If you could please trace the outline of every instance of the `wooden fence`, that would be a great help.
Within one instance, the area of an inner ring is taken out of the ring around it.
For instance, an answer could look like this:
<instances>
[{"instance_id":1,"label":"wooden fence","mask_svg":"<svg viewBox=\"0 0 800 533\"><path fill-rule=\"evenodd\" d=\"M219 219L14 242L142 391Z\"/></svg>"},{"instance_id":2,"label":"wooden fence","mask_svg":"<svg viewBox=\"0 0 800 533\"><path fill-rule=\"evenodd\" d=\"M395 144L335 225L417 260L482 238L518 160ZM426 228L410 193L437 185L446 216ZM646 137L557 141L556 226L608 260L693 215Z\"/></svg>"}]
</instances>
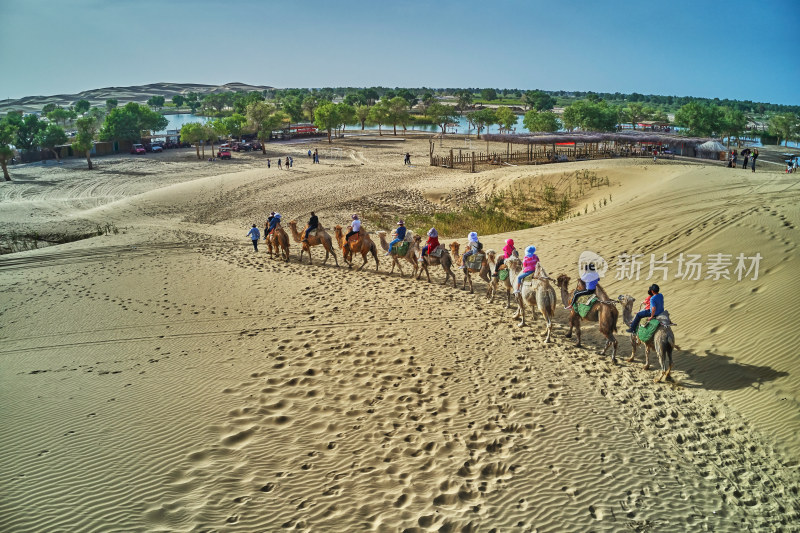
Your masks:
<instances>
[{"instance_id":1,"label":"wooden fence","mask_svg":"<svg viewBox=\"0 0 800 533\"><path fill-rule=\"evenodd\" d=\"M476 172L476 165L513 165L544 164L560 162L626 157L653 157L652 149L634 145L615 145L615 143L597 143L591 144L570 146L523 144L524 150L513 150L510 144L505 152L480 152L450 149L449 155L438 155L430 154L430 165L448 168L469 168L471 172ZM666 155L659 153L659 157L673 157Z\"/></svg>"}]
</instances>

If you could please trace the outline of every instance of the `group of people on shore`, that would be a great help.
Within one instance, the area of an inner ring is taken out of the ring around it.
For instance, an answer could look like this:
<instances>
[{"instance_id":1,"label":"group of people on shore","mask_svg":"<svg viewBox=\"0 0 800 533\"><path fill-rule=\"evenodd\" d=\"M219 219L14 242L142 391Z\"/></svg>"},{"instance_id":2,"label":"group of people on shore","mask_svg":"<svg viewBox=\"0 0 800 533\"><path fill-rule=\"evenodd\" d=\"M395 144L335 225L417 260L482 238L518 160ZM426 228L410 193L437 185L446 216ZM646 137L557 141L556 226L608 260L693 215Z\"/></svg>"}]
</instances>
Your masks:
<instances>
[{"instance_id":1,"label":"group of people on shore","mask_svg":"<svg viewBox=\"0 0 800 533\"><path fill-rule=\"evenodd\" d=\"M753 149L747 148L742 150L741 154L735 149L731 150L728 156L728 168L737 168L738 156L742 155L744 159L743 160L742 168L746 170L749 161L752 172L755 172L756 161L759 156L759 152L757 148Z\"/></svg>"},{"instance_id":2,"label":"group of people on shore","mask_svg":"<svg viewBox=\"0 0 800 533\"><path fill-rule=\"evenodd\" d=\"M293 167L293 158L290 156L286 156L285 163L281 157L277 158L277 163L279 170L283 170L285 164L285 169L288 170ZM271 168L271 159L267 157L267 165L268 169Z\"/></svg>"}]
</instances>

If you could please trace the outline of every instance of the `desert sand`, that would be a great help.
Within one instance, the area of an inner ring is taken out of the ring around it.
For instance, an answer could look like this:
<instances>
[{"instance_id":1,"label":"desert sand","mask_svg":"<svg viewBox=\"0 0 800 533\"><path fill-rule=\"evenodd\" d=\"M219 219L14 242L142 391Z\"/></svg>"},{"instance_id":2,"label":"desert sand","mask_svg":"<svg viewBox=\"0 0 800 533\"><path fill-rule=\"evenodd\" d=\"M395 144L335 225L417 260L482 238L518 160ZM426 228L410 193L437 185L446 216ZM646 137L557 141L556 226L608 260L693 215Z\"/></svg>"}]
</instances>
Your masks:
<instances>
[{"instance_id":1,"label":"desert sand","mask_svg":"<svg viewBox=\"0 0 800 533\"><path fill-rule=\"evenodd\" d=\"M798 289L797 227L800 223L799 178L763 164L756 173L698 161L615 160L485 169L475 174L427 166L427 139L375 142L355 139L341 143L343 159L329 159L327 142L269 146L270 157L294 156L292 171L267 170L262 154L236 154L231 162L198 162L192 150L96 159L98 170L87 172L82 161L12 167L13 183L0 184L0 222L7 231L59 232L109 226L118 233L0 257L2 336L0 363L0 531L800 531L800 367L795 348L800 340L791 311ZM299 246L292 242L290 263L268 258L264 243L256 254L246 234L252 222L263 228L267 211L276 210L303 225L313 209L326 227L346 223L350 212L427 213L496 191L580 169L591 169L611 182L575 204L573 218L509 234L480 236L486 246L497 249L511 236L520 248L532 243L549 273L576 276L579 253L592 249L612 264L602 283L610 295L631 294L642 300L649 283L658 282L676 326L675 383L653 384L656 369L644 370L642 349L633 363L624 323L618 321L619 363L598 354L603 339L595 326L584 325L584 347L565 337L567 312L558 307L554 343L544 344L541 318L519 329L501 297L488 305L482 280L474 293L443 286L441 268L432 268L433 284L388 273L388 257L362 271L322 263L322 250L314 249L314 264L298 263ZM728 280L675 278L680 254L732 254ZM615 279L622 253L645 255L641 279ZM669 279L647 279L650 254L669 257ZM736 255L762 256L758 269L737 282ZM323 164L312 165L304 152L319 147ZM402 166L404 152L411 151L413 166Z\"/></svg>"}]
</instances>

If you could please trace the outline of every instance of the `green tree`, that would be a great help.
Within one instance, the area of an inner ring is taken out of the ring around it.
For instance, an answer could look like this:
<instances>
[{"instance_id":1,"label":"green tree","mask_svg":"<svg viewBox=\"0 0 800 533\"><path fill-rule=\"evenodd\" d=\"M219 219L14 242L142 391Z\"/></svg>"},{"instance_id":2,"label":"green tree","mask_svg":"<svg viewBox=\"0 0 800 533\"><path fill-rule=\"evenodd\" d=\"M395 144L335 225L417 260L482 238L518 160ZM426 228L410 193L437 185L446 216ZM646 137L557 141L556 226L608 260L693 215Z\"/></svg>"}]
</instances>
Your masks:
<instances>
[{"instance_id":1,"label":"green tree","mask_svg":"<svg viewBox=\"0 0 800 533\"><path fill-rule=\"evenodd\" d=\"M214 153L214 146L218 141L220 137L224 137L228 135L227 124L223 118L219 118L214 120L210 121L205 124L205 132L206 130L205 140L209 142L211 149L212 157Z\"/></svg>"},{"instance_id":2,"label":"green tree","mask_svg":"<svg viewBox=\"0 0 800 533\"><path fill-rule=\"evenodd\" d=\"M722 109L722 115L720 123L720 133L727 138L727 146L730 146L731 138L734 137L740 137L746 128L747 123L747 119L742 111L727 107Z\"/></svg>"},{"instance_id":3,"label":"green tree","mask_svg":"<svg viewBox=\"0 0 800 533\"><path fill-rule=\"evenodd\" d=\"M417 104L418 100L417 96L413 92L408 89L400 89L396 95L406 100L408 108L412 108L413 106Z\"/></svg>"},{"instance_id":4,"label":"green tree","mask_svg":"<svg viewBox=\"0 0 800 533\"><path fill-rule=\"evenodd\" d=\"M302 108L307 114L310 121L313 122L315 121L315 111L317 107L323 103L318 101L317 97L313 95L308 95L303 99L302 104ZM330 140L330 134L329 136L329 142Z\"/></svg>"},{"instance_id":5,"label":"green tree","mask_svg":"<svg viewBox=\"0 0 800 533\"><path fill-rule=\"evenodd\" d=\"M535 90L526 92L523 98L523 101L526 107L539 111L551 110L556 104L556 100L546 93L540 90Z\"/></svg>"},{"instance_id":6,"label":"green tree","mask_svg":"<svg viewBox=\"0 0 800 533\"><path fill-rule=\"evenodd\" d=\"M281 108L290 118L293 123L300 123L303 119L302 99L299 96L289 95L283 97L280 101Z\"/></svg>"},{"instance_id":7,"label":"green tree","mask_svg":"<svg viewBox=\"0 0 800 533\"><path fill-rule=\"evenodd\" d=\"M615 131L618 125L620 112L617 107L608 105L608 103L604 101L593 102L588 100L579 100L565 108L562 118L563 124L566 129L570 131L578 127L585 131Z\"/></svg>"},{"instance_id":8,"label":"green tree","mask_svg":"<svg viewBox=\"0 0 800 533\"><path fill-rule=\"evenodd\" d=\"M436 98L434 96L431 92L427 92L423 94L421 101L423 110L423 113L427 115L428 108L434 103L436 102Z\"/></svg>"},{"instance_id":9,"label":"green tree","mask_svg":"<svg viewBox=\"0 0 800 533\"><path fill-rule=\"evenodd\" d=\"M366 105L357 105L354 109L358 121L361 125L361 129L364 130L365 124L369 117L370 107Z\"/></svg>"},{"instance_id":10,"label":"green tree","mask_svg":"<svg viewBox=\"0 0 800 533\"><path fill-rule=\"evenodd\" d=\"M17 135L17 125L8 120L10 115L0 119L0 163L5 181L12 181L8 169L8 164L14 156L15 152L13 148Z\"/></svg>"},{"instance_id":11,"label":"green tree","mask_svg":"<svg viewBox=\"0 0 800 533\"><path fill-rule=\"evenodd\" d=\"M778 146L783 139L785 147L788 145L788 140L794 137L794 136L800 129L800 125L798 122L798 116L791 113L786 113L784 114L775 115L769 119L769 132L778 138Z\"/></svg>"},{"instance_id":12,"label":"green tree","mask_svg":"<svg viewBox=\"0 0 800 533\"><path fill-rule=\"evenodd\" d=\"M105 102L106 107L106 111L109 112L113 109L115 109L118 105L118 100L113 98L109 99L108 98Z\"/></svg>"},{"instance_id":13,"label":"green tree","mask_svg":"<svg viewBox=\"0 0 800 533\"><path fill-rule=\"evenodd\" d=\"M85 99L81 99L76 102L73 106L74 111L79 114L82 114L88 111L90 107L90 102Z\"/></svg>"},{"instance_id":14,"label":"green tree","mask_svg":"<svg viewBox=\"0 0 800 533\"><path fill-rule=\"evenodd\" d=\"M495 112L497 123L500 126L501 130L510 131L513 129L517 122L517 117L514 113L509 107L505 106L499 106Z\"/></svg>"},{"instance_id":15,"label":"green tree","mask_svg":"<svg viewBox=\"0 0 800 533\"><path fill-rule=\"evenodd\" d=\"M485 108L480 110L471 112L466 115L467 119L474 125L477 130L477 139L480 139L480 134L482 129L496 123L497 119L495 111L489 108Z\"/></svg>"},{"instance_id":16,"label":"green tree","mask_svg":"<svg viewBox=\"0 0 800 533\"><path fill-rule=\"evenodd\" d=\"M399 123L403 124L407 123L409 114L408 103L403 97L397 96L387 102L387 108L388 112L387 117L388 122L393 124L394 134L396 137L396 125Z\"/></svg>"},{"instance_id":17,"label":"green tree","mask_svg":"<svg viewBox=\"0 0 800 533\"><path fill-rule=\"evenodd\" d=\"M188 92L186 95L185 100L188 107L190 107L192 114L196 113L197 108L201 106L197 92Z\"/></svg>"},{"instance_id":18,"label":"green tree","mask_svg":"<svg viewBox=\"0 0 800 533\"><path fill-rule=\"evenodd\" d=\"M72 145L74 151L85 153L89 170L93 169L91 157L91 151L100 126L100 120L101 114L89 112L87 115L76 120L77 133L76 140Z\"/></svg>"},{"instance_id":19,"label":"green tree","mask_svg":"<svg viewBox=\"0 0 800 533\"><path fill-rule=\"evenodd\" d=\"M340 118L339 118L336 105L330 102L324 102L318 106L313 114L314 116L314 124L321 130L326 130L328 134L328 140L330 144L332 141L331 136L332 130L340 125Z\"/></svg>"},{"instance_id":20,"label":"green tree","mask_svg":"<svg viewBox=\"0 0 800 533\"><path fill-rule=\"evenodd\" d=\"M458 116L453 107L437 102L436 102L428 106L427 115L431 121L441 127L441 133L444 135L447 124L452 123L458 120Z\"/></svg>"},{"instance_id":21,"label":"green tree","mask_svg":"<svg viewBox=\"0 0 800 533\"><path fill-rule=\"evenodd\" d=\"M462 112L466 110L472 104L473 100L473 96L471 92L466 90L457 92L457 108Z\"/></svg>"},{"instance_id":22,"label":"green tree","mask_svg":"<svg viewBox=\"0 0 800 533\"><path fill-rule=\"evenodd\" d=\"M623 120L626 120L632 123L633 129L636 129L637 123L647 117L645 110L644 104L637 102L631 102L622 111Z\"/></svg>"},{"instance_id":23,"label":"green tree","mask_svg":"<svg viewBox=\"0 0 800 533\"><path fill-rule=\"evenodd\" d=\"M156 95L158 96L153 96L147 100L147 105L155 109L160 109L164 106L165 100L165 96Z\"/></svg>"},{"instance_id":24,"label":"green tree","mask_svg":"<svg viewBox=\"0 0 800 533\"><path fill-rule=\"evenodd\" d=\"M18 149L27 150L31 150L36 144L37 135L46 128L46 123L39 119L37 115L32 114L22 117L17 113L10 113L7 117L8 120L16 125L17 136L14 143Z\"/></svg>"},{"instance_id":25,"label":"green tree","mask_svg":"<svg viewBox=\"0 0 800 533\"><path fill-rule=\"evenodd\" d=\"M340 125L343 129L348 124L352 124L356 119L356 115L355 108L352 106L343 102L336 105L337 109L337 113L339 120Z\"/></svg>"},{"instance_id":26,"label":"green tree","mask_svg":"<svg viewBox=\"0 0 800 533\"><path fill-rule=\"evenodd\" d=\"M48 103L43 106L42 110L42 114L45 116L52 111L55 110L57 106L53 103Z\"/></svg>"},{"instance_id":27,"label":"green tree","mask_svg":"<svg viewBox=\"0 0 800 533\"><path fill-rule=\"evenodd\" d=\"M381 100L374 104L370 109L368 118L370 122L379 126L379 136L383 135L382 134L381 126L388 121L389 113L387 102L385 100Z\"/></svg>"},{"instance_id":28,"label":"green tree","mask_svg":"<svg viewBox=\"0 0 800 533\"><path fill-rule=\"evenodd\" d=\"M74 119L76 115L73 111L63 108L58 107L46 115L49 120L54 122L58 124L65 125L68 120Z\"/></svg>"},{"instance_id":29,"label":"green tree","mask_svg":"<svg viewBox=\"0 0 800 533\"><path fill-rule=\"evenodd\" d=\"M168 124L167 118L160 114L134 102L130 102L123 107L113 109L106 117L100 135L103 140L114 140L134 142L140 142L143 131L155 132L165 129Z\"/></svg>"},{"instance_id":30,"label":"green tree","mask_svg":"<svg viewBox=\"0 0 800 533\"><path fill-rule=\"evenodd\" d=\"M283 128L287 126L291 123L291 119L285 112L278 110L266 117L259 125L257 132L257 138L262 141L262 153L266 156L266 151L265 144L271 139L272 132Z\"/></svg>"},{"instance_id":31,"label":"green tree","mask_svg":"<svg viewBox=\"0 0 800 533\"><path fill-rule=\"evenodd\" d=\"M177 94L173 96L171 100L177 109L178 109L184 105L185 101L186 101L184 96L179 94Z\"/></svg>"},{"instance_id":32,"label":"green tree","mask_svg":"<svg viewBox=\"0 0 800 533\"><path fill-rule=\"evenodd\" d=\"M67 137L63 128L54 123L49 123L44 130L41 130L36 137L36 145L53 153L57 160L60 161L60 155L55 149L55 147L66 143Z\"/></svg>"},{"instance_id":33,"label":"green tree","mask_svg":"<svg viewBox=\"0 0 800 533\"><path fill-rule=\"evenodd\" d=\"M230 135L237 138L237 140L241 141L241 136L247 125L247 119L243 114L235 113L228 117L222 119L226 132Z\"/></svg>"},{"instance_id":34,"label":"green tree","mask_svg":"<svg viewBox=\"0 0 800 533\"><path fill-rule=\"evenodd\" d=\"M366 105L367 100L363 93L359 92L351 92L346 94L343 100L343 102L353 106L360 105Z\"/></svg>"},{"instance_id":35,"label":"green tree","mask_svg":"<svg viewBox=\"0 0 800 533\"><path fill-rule=\"evenodd\" d=\"M497 93L496 89L489 88L481 90L481 98L485 101L491 101L497 99Z\"/></svg>"},{"instance_id":36,"label":"green tree","mask_svg":"<svg viewBox=\"0 0 800 533\"><path fill-rule=\"evenodd\" d=\"M524 117L523 122L524 126L531 132L555 132L559 130L561 126L561 124L556 114L549 111L537 111L534 109L527 112Z\"/></svg>"},{"instance_id":37,"label":"green tree","mask_svg":"<svg viewBox=\"0 0 800 533\"><path fill-rule=\"evenodd\" d=\"M710 136L719 131L722 118L722 114L718 107L711 105L702 104L695 101L691 101L683 106L675 113L675 123L680 126L687 128L691 135L702 136Z\"/></svg>"},{"instance_id":38,"label":"green tree","mask_svg":"<svg viewBox=\"0 0 800 533\"><path fill-rule=\"evenodd\" d=\"M206 132L203 124L198 122L184 124L181 128L180 133L181 142L185 143L194 144L196 148L197 157L200 161L204 156L204 151L202 158L200 152L200 145L204 138Z\"/></svg>"}]
</instances>

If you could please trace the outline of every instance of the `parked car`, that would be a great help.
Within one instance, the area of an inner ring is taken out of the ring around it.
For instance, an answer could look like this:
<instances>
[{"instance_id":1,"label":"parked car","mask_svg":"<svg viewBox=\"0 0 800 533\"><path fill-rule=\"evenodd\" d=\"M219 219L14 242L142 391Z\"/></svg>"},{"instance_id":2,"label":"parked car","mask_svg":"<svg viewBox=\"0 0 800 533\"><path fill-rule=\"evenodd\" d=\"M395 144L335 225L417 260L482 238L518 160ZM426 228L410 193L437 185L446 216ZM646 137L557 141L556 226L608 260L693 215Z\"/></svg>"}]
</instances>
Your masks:
<instances>
[{"instance_id":1,"label":"parked car","mask_svg":"<svg viewBox=\"0 0 800 533\"><path fill-rule=\"evenodd\" d=\"M220 159L231 159L231 152L229 148L226 148L220 147L217 153L217 157Z\"/></svg>"},{"instance_id":2,"label":"parked car","mask_svg":"<svg viewBox=\"0 0 800 533\"><path fill-rule=\"evenodd\" d=\"M163 152L163 147L161 144L155 143L151 145L151 151L155 153L156 152Z\"/></svg>"},{"instance_id":3,"label":"parked car","mask_svg":"<svg viewBox=\"0 0 800 533\"><path fill-rule=\"evenodd\" d=\"M145 147L141 144L133 144L130 153L133 154L144 154L147 152L146 151Z\"/></svg>"}]
</instances>

